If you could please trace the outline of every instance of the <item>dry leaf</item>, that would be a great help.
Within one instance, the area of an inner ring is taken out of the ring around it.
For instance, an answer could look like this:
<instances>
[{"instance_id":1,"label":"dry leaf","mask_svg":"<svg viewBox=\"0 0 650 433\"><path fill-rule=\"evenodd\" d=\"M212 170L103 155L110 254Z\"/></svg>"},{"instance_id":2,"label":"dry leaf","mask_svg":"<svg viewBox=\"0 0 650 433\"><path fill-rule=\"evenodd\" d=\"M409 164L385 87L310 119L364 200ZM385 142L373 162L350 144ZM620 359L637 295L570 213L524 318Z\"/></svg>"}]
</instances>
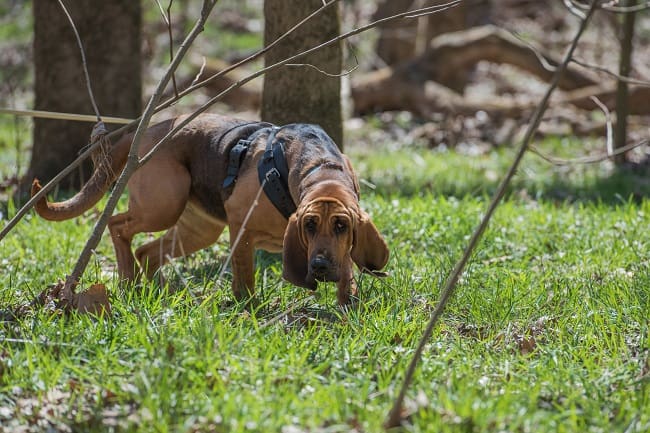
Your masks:
<instances>
[{"instance_id":1,"label":"dry leaf","mask_svg":"<svg viewBox=\"0 0 650 433\"><path fill-rule=\"evenodd\" d=\"M86 291L75 294L73 302L76 310L81 313L91 314L95 315L110 314L111 310L111 307L106 288L104 284L94 284Z\"/></svg>"}]
</instances>

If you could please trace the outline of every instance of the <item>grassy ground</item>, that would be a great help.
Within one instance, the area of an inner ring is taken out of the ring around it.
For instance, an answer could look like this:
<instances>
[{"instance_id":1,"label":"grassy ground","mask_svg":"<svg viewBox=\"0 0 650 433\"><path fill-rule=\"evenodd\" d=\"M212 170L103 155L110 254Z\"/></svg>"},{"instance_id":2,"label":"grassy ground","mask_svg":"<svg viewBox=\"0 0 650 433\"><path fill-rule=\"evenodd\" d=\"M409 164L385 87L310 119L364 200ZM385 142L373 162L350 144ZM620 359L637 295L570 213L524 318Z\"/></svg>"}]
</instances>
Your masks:
<instances>
[{"instance_id":1,"label":"grassy ground","mask_svg":"<svg viewBox=\"0 0 650 433\"><path fill-rule=\"evenodd\" d=\"M104 239L85 275L85 283L105 282L111 292L113 314L99 321L85 316L60 317L40 310L0 328L0 431L171 431L283 431L379 431L444 281L485 208L489 195L513 155L509 148L477 156L392 145L352 131L348 150L365 184L363 203L388 241L392 255L386 280L360 277L360 305L345 313L336 308L334 287L327 285L313 295L282 282L278 257L259 253L257 282L262 306L253 316L230 302L229 289L214 285L222 258L227 252L225 235L217 246L165 269L165 275L183 290L170 296L153 283L138 290L117 290L113 278L114 255L108 239ZM556 169L529 154L508 198L497 213L423 357L405 406L406 431L626 432L650 430L650 391L649 382L650 241L647 173L617 172L603 164ZM93 212L77 220L54 224L29 216L0 244L0 307L25 301L69 272L97 216ZM584 151L578 142L548 139L543 149L567 157Z\"/></svg>"}]
</instances>

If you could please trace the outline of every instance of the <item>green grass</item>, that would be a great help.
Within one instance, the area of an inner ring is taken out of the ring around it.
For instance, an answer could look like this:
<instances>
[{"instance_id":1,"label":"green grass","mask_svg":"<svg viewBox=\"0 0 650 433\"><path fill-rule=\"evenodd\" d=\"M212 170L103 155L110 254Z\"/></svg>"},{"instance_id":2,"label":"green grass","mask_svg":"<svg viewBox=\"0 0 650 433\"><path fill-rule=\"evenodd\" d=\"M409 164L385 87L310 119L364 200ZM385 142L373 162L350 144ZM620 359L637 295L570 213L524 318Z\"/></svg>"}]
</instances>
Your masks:
<instances>
[{"instance_id":1,"label":"green grass","mask_svg":"<svg viewBox=\"0 0 650 433\"><path fill-rule=\"evenodd\" d=\"M364 187L363 203L388 241L392 253L386 280L360 277L360 305L346 313L337 308L334 286L323 286L314 296L281 281L278 256L259 254L257 278L262 308L253 316L231 302L228 288L214 286L220 263L227 250L225 237L214 247L164 270L175 285L188 281L179 293L168 296L153 283L139 290L117 290L112 272L115 257L106 235L87 271L84 283L105 282L111 293L113 312L110 318L62 317L41 310L0 328L0 427L30 426L33 432L68 424L75 431L350 431L379 432L446 277L462 251L513 151L506 148L474 157L413 147L394 148L380 141L371 147L349 145L349 152L361 176L377 188ZM506 201L498 210L428 346L408 394L406 431L470 432L621 432L650 430L649 348L650 274L650 203L643 181L648 173L616 172L601 165L556 169L529 154ZM22 302L69 272L97 216L92 214L56 225L28 216L0 245L0 306ZM576 142L549 139L544 149L567 156L583 152Z\"/></svg>"}]
</instances>

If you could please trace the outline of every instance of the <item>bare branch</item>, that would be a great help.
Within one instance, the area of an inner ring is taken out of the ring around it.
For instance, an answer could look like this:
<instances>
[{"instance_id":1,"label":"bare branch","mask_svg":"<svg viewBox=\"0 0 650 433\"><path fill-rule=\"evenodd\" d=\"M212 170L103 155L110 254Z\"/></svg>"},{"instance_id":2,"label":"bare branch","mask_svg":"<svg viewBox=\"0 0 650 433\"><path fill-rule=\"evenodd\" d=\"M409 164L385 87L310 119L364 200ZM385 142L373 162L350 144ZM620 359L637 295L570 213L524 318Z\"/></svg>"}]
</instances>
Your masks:
<instances>
[{"instance_id":1,"label":"bare branch","mask_svg":"<svg viewBox=\"0 0 650 433\"><path fill-rule=\"evenodd\" d=\"M622 154L641 146L650 144L650 140L643 140L636 143L632 143L623 147L610 152L608 151L604 154L580 157L572 159L562 159L547 155L534 145L530 145L530 151L544 160L554 165L560 166L564 166L580 164L590 164L602 162L609 159L614 156Z\"/></svg>"},{"instance_id":2,"label":"bare branch","mask_svg":"<svg viewBox=\"0 0 650 433\"><path fill-rule=\"evenodd\" d=\"M82 60L82 66L86 83L88 93L94 110L98 121L102 121L93 93L92 89L89 75L87 67L87 63L85 53L82 42L75 24L71 16L65 6L62 0L57 0L67 18L70 24L75 35L76 39L80 52Z\"/></svg>"},{"instance_id":3,"label":"bare branch","mask_svg":"<svg viewBox=\"0 0 650 433\"><path fill-rule=\"evenodd\" d=\"M570 12L577 17L584 20L585 18L585 14L581 9L581 5L577 5L571 0L563 0L563 2L569 11Z\"/></svg>"},{"instance_id":4,"label":"bare branch","mask_svg":"<svg viewBox=\"0 0 650 433\"><path fill-rule=\"evenodd\" d=\"M611 12L620 13L634 13L648 9L650 9L650 1L645 3L634 6L606 6L608 5L603 6L603 9Z\"/></svg>"},{"instance_id":5,"label":"bare branch","mask_svg":"<svg viewBox=\"0 0 650 433\"><path fill-rule=\"evenodd\" d=\"M12 108L0 107L0 114L11 114L17 116L24 116L34 118L56 119L61 120L83 121L88 122L93 122L97 120L96 116L71 113L56 112L40 110L16 109ZM102 119L103 123L126 124L133 122L133 119L131 119L116 117L103 116Z\"/></svg>"},{"instance_id":6,"label":"bare branch","mask_svg":"<svg viewBox=\"0 0 650 433\"><path fill-rule=\"evenodd\" d=\"M163 7L159 0L155 0L159 8L162 17L165 22L167 29L168 33L169 47L169 51L170 61L174 60L173 59L173 39L171 19L171 7L174 0L170 0L170 1L166 10ZM175 77L175 74L172 75L172 80L175 98L179 96Z\"/></svg>"},{"instance_id":7,"label":"bare branch","mask_svg":"<svg viewBox=\"0 0 650 433\"><path fill-rule=\"evenodd\" d=\"M520 36L517 32L511 31L509 29L509 33L511 34L521 42L527 46L536 56L541 66L545 69L550 72L555 72L557 68L551 64L543 54L534 46L526 40Z\"/></svg>"},{"instance_id":8,"label":"bare branch","mask_svg":"<svg viewBox=\"0 0 650 433\"><path fill-rule=\"evenodd\" d=\"M313 69L322 74L329 77L342 77L350 74L356 70L359 66L358 64L351 69L337 74L325 71L312 64L296 63L289 63L284 66L295 67L307 67Z\"/></svg>"},{"instance_id":9,"label":"bare branch","mask_svg":"<svg viewBox=\"0 0 650 433\"><path fill-rule=\"evenodd\" d=\"M578 59L572 59L572 62L589 69L604 73L626 83L646 87L650 87L650 81L646 80L641 80L632 78L627 76L623 76L610 70L606 68L601 66L588 63Z\"/></svg>"},{"instance_id":10,"label":"bare branch","mask_svg":"<svg viewBox=\"0 0 650 433\"><path fill-rule=\"evenodd\" d=\"M360 65L357 57L355 52L352 48L351 44L348 44L348 48L353 55L354 56L355 64L352 68L345 71L341 73L329 73L323 70L312 64L296 63L288 63L284 66L297 67L309 67L314 69L320 73L326 76L331 77L341 77L349 75L353 72L358 69Z\"/></svg>"},{"instance_id":11,"label":"bare branch","mask_svg":"<svg viewBox=\"0 0 650 433\"><path fill-rule=\"evenodd\" d=\"M202 63L200 68L198 72L193 80L190 85L191 86L195 85L197 83L204 71L206 66L206 58L204 55L202 58Z\"/></svg>"},{"instance_id":12,"label":"bare branch","mask_svg":"<svg viewBox=\"0 0 650 433\"><path fill-rule=\"evenodd\" d=\"M599 0L592 0L591 5L580 25L571 45L557 71L543 98L532 117L516 156L506 175L500 184L491 201L486 212L477 228L474 232L461 258L457 263L452 273L446 283L441 293L440 298L408 367L400 392L392 408L384 425L385 429L397 427L401 424L401 412L406 392L411 382L425 345L428 341L447 303L453 294L458 280L485 230L493 214L505 193L506 189L513 178L535 132L538 128L551 96L558 84L562 74L568 65L580 38L586 28L591 17L596 10Z\"/></svg>"},{"instance_id":13,"label":"bare branch","mask_svg":"<svg viewBox=\"0 0 650 433\"><path fill-rule=\"evenodd\" d=\"M611 113L605 104L604 104L596 97L591 95L590 99L599 106L599 107L604 113L606 117L606 144L607 154L611 156L614 154L614 148L612 126L611 117Z\"/></svg>"}]
</instances>

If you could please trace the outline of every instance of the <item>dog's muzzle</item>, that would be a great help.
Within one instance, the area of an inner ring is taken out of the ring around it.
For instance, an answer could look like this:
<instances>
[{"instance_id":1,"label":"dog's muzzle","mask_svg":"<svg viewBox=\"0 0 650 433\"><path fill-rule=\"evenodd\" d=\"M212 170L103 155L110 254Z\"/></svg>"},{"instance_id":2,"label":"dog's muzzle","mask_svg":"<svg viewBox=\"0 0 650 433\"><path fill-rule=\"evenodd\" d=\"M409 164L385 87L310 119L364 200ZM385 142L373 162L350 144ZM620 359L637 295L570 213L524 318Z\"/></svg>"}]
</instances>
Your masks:
<instances>
[{"instance_id":1,"label":"dog's muzzle","mask_svg":"<svg viewBox=\"0 0 650 433\"><path fill-rule=\"evenodd\" d=\"M338 273L335 265L329 258L322 254L317 254L310 260L309 267L309 273L315 280L320 281L338 281Z\"/></svg>"}]
</instances>

